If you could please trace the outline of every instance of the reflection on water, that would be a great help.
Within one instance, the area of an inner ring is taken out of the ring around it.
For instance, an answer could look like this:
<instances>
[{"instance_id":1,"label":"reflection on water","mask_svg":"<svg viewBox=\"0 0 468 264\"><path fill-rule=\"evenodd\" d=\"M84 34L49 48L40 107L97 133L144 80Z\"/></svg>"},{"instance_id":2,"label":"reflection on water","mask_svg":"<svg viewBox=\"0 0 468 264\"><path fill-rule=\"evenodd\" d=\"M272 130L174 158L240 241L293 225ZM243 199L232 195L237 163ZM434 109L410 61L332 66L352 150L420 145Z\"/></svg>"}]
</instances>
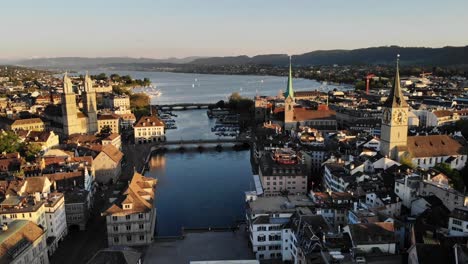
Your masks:
<instances>
[{"instance_id":1,"label":"reflection on water","mask_svg":"<svg viewBox=\"0 0 468 264\"><path fill-rule=\"evenodd\" d=\"M188 150L184 152L172 151L153 155L149 163L150 167L145 176L150 176L158 179L156 192L157 224L157 231L159 236L168 236L179 235L182 227L224 227L233 225L235 221L243 219L245 207L244 192L253 188L249 151L235 151L228 148L220 152L213 149L208 149L200 152L196 149ZM210 126L215 121L207 119L206 110L191 110L189 111L178 111L176 121L179 128L175 130L168 130L167 135L168 139L196 139L217 137L210 131Z\"/></svg>"},{"instance_id":2,"label":"reflection on water","mask_svg":"<svg viewBox=\"0 0 468 264\"><path fill-rule=\"evenodd\" d=\"M149 164L150 170L155 172L156 173L164 173L165 171L166 161L166 157L163 155L156 155L152 156L149 162Z\"/></svg>"},{"instance_id":3,"label":"reflection on water","mask_svg":"<svg viewBox=\"0 0 468 264\"><path fill-rule=\"evenodd\" d=\"M103 72L109 74L116 73L122 76L129 75L138 79L149 78L152 82L162 93L162 96L153 98L152 103L157 104L189 103L193 102L202 103L213 103L222 100L226 100L231 93L238 92L243 96L253 98L256 94L273 96L278 94L279 90L286 90L287 77L243 75L224 75L202 74L193 74L158 72L128 71L120 71L94 70L90 74L97 74ZM336 88L339 90L353 88L349 85L345 85L323 84L314 80L300 79L294 79L294 87L296 91L307 90L314 90L329 91Z\"/></svg>"}]
</instances>

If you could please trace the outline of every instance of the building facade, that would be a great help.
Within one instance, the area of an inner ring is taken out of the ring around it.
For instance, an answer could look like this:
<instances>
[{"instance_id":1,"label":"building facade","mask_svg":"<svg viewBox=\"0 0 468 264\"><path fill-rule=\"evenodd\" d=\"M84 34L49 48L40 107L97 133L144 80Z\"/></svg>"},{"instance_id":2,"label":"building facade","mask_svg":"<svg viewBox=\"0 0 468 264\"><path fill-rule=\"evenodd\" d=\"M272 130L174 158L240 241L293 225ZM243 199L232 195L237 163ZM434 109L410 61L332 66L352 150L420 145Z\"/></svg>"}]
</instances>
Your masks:
<instances>
[{"instance_id":1,"label":"building facade","mask_svg":"<svg viewBox=\"0 0 468 264\"><path fill-rule=\"evenodd\" d=\"M154 116L142 116L134 126L134 139L136 144L140 144L161 141L165 141L165 125L163 121L158 118Z\"/></svg>"},{"instance_id":2,"label":"building facade","mask_svg":"<svg viewBox=\"0 0 468 264\"><path fill-rule=\"evenodd\" d=\"M145 177L135 172L131 181L127 189L102 215L106 217L108 246L140 246L147 245L153 242L156 217L156 210L154 206L154 197L157 180L152 178Z\"/></svg>"}]
</instances>

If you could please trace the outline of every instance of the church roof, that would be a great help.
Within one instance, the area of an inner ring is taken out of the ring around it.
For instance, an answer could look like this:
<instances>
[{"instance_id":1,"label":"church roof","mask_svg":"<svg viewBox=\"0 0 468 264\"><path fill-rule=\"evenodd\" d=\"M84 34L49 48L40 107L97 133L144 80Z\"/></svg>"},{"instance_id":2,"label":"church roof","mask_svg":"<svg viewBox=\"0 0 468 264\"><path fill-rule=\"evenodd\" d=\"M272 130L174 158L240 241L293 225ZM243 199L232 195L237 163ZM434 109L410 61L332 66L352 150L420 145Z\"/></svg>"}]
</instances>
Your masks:
<instances>
[{"instance_id":1,"label":"church roof","mask_svg":"<svg viewBox=\"0 0 468 264\"><path fill-rule=\"evenodd\" d=\"M336 120L336 112L333 110L314 110L301 107L295 107L294 110L294 121L298 121L317 120Z\"/></svg>"},{"instance_id":2,"label":"church roof","mask_svg":"<svg viewBox=\"0 0 468 264\"><path fill-rule=\"evenodd\" d=\"M393 86L391 90L389 96L384 104L385 107L390 107L388 108L395 107L407 107L408 105L405 99L404 99L402 91L400 86L399 65L399 60L398 58L397 62L395 78Z\"/></svg>"},{"instance_id":3,"label":"church roof","mask_svg":"<svg viewBox=\"0 0 468 264\"><path fill-rule=\"evenodd\" d=\"M287 98L289 97L294 98L294 93L292 79L292 74L291 57L290 59L289 71L288 80L287 89L284 95L286 99Z\"/></svg>"},{"instance_id":4,"label":"church roof","mask_svg":"<svg viewBox=\"0 0 468 264\"><path fill-rule=\"evenodd\" d=\"M431 135L427 136L418 136L408 137L407 144L407 148L410 153L414 158L423 157L435 157L442 156L461 155L464 153L462 145L457 141L451 137L447 135Z\"/></svg>"}]
</instances>

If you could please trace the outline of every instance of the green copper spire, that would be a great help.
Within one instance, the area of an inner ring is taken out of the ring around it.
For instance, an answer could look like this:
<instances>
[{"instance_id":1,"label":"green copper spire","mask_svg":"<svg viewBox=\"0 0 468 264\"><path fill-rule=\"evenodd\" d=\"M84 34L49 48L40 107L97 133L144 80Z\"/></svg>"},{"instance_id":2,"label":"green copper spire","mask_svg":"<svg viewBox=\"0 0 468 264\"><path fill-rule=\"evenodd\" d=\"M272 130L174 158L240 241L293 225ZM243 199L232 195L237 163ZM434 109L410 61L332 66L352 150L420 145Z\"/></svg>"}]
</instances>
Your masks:
<instances>
[{"instance_id":1,"label":"green copper spire","mask_svg":"<svg viewBox=\"0 0 468 264\"><path fill-rule=\"evenodd\" d=\"M287 98L289 97L294 98L294 93L292 79L292 71L291 60L291 56L290 58L289 71L288 82L287 89L284 95L286 99Z\"/></svg>"}]
</instances>

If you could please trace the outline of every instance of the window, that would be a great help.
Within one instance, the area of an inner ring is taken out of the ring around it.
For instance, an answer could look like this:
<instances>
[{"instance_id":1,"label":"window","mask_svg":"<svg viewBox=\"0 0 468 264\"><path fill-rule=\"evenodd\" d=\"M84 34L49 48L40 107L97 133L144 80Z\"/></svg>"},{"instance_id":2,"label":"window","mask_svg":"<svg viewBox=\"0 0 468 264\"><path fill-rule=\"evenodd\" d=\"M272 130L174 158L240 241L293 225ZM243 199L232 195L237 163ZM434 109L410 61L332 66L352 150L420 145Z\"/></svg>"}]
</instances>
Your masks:
<instances>
[{"instance_id":1,"label":"window","mask_svg":"<svg viewBox=\"0 0 468 264\"><path fill-rule=\"evenodd\" d=\"M263 242L267 240L266 239L265 235L259 235L257 238L257 239L259 242Z\"/></svg>"},{"instance_id":2,"label":"window","mask_svg":"<svg viewBox=\"0 0 468 264\"><path fill-rule=\"evenodd\" d=\"M131 216L130 215L126 215L126 219L129 220L130 220Z\"/></svg>"},{"instance_id":3,"label":"window","mask_svg":"<svg viewBox=\"0 0 468 264\"><path fill-rule=\"evenodd\" d=\"M127 225L126 228L127 231L130 231L131 229L131 225Z\"/></svg>"},{"instance_id":4,"label":"window","mask_svg":"<svg viewBox=\"0 0 468 264\"><path fill-rule=\"evenodd\" d=\"M114 231L118 231L118 226L114 226L113 229Z\"/></svg>"},{"instance_id":5,"label":"window","mask_svg":"<svg viewBox=\"0 0 468 264\"><path fill-rule=\"evenodd\" d=\"M112 216L112 220L114 221L117 221L117 216Z\"/></svg>"},{"instance_id":6,"label":"window","mask_svg":"<svg viewBox=\"0 0 468 264\"><path fill-rule=\"evenodd\" d=\"M139 229L144 229L144 224L139 224Z\"/></svg>"},{"instance_id":7,"label":"window","mask_svg":"<svg viewBox=\"0 0 468 264\"><path fill-rule=\"evenodd\" d=\"M138 216L139 219L143 219L144 217L144 216L141 212Z\"/></svg>"},{"instance_id":8,"label":"window","mask_svg":"<svg viewBox=\"0 0 468 264\"><path fill-rule=\"evenodd\" d=\"M462 224L462 222L460 220L454 219L453 218L452 222L454 225L458 225L461 226Z\"/></svg>"},{"instance_id":9,"label":"window","mask_svg":"<svg viewBox=\"0 0 468 264\"><path fill-rule=\"evenodd\" d=\"M140 235L139 238L140 241L144 240L144 235Z\"/></svg>"},{"instance_id":10,"label":"window","mask_svg":"<svg viewBox=\"0 0 468 264\"><path fill-rule=\"evenodd\" d=\"M262 251L266 250L266 246L258 246L257 249L257 251Z\"/></svg>"},{"instance_id":11,"label":"window","mask_svg":"<svg viewBox=\"0 0 468 264\"><path fill-rule=\"evenodd\" d=\"M132 236L128 235L126 238L127 238L127 241L132 241Z\"/></svg>"},{"instance_id":12,"label":"window","mask_svg":"<svg viewBox=\"0 0 468 264\"><path fill-rule=\"evenodd\" d=\"M257 231L266 231L266 226L258 226L257 229Z\"/></svg>"},{"instance_id":13,"label":"window","mask_svg":"<svg viewBox=\"0 0 468 264\"><path fill-rule=\"evenodd\" d=\"M114 237L114 242L117 243L119 242L119 237Z\"/></svg>"}]
</instances>

